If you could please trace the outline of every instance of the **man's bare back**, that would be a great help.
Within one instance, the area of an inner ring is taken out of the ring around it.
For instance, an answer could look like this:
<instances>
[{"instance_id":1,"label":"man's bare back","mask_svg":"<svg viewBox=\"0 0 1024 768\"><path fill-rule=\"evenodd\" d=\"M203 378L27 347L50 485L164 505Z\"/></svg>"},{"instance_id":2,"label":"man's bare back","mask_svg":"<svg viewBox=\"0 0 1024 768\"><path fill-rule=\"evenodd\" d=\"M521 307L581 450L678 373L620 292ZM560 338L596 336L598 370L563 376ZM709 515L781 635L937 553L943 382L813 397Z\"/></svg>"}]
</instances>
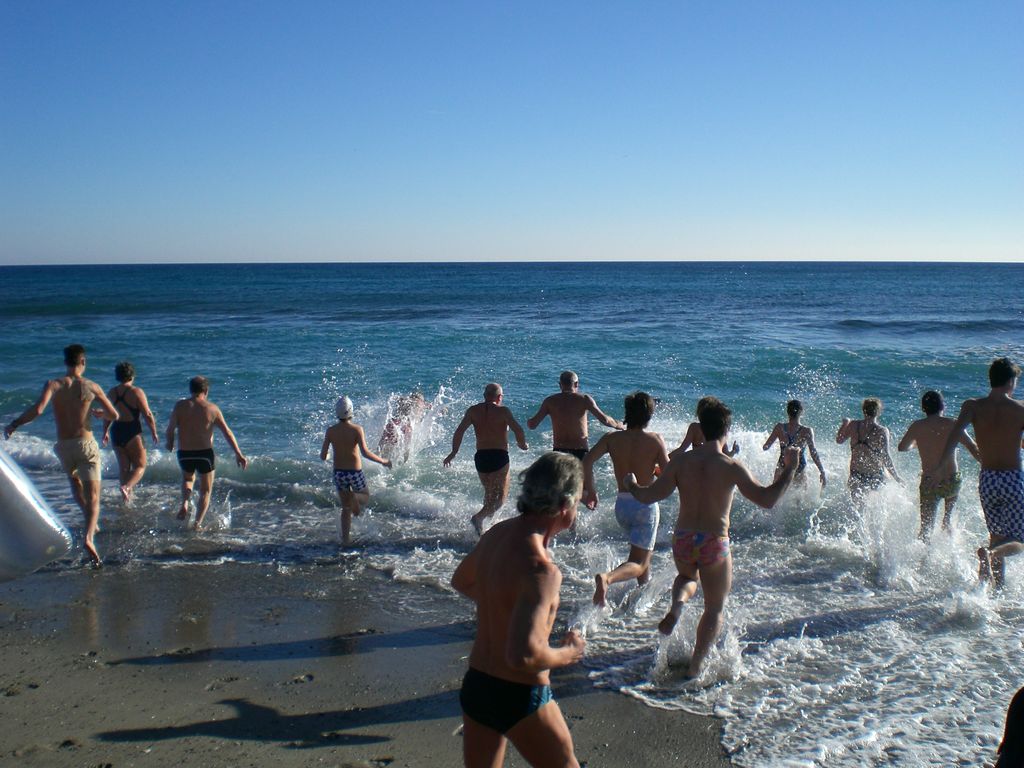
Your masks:
<instances>
[{"instance_id":1,"label":"man's bare back","mask_svg":"<svg viewBox=\"0 0 1024 768\"><path fill-rule=\"evenodd\" d=\"M474 430L477 450L489 450L493 449L508 450L508 432L515 420L510 411L507 407L484 401L476 404L467 409L466 415Z\"/></svg>"},{"instance_id":2,"label":"man's bare back","mask_svg":"<svg viewBox=\"0 0 1024 768\"><path fill-rule=\"evenodd\" d=\"M83 437L92 434L90 418L92 414L91 406L94 399L104 403L110 403L97 383L85 378L64 377L49 381L47 386L51 388L53 409L56 425L58 439L70 439Z\"/></svg>"},{"instance_id":3,"label":"man's bare back","mask_svg":"<svg viewBox=\"0 0 1024 768\"><path fill-rule=\"evenodd\" d=\"M179 450L201 450L213 448L214 428L223 417L218 406L204 399L190 398L179 400L175 406L171 417L178 429Z\"/></svg>"},{"instance_id":4,"label":"man's bare back","mask_svg":"<svg viewBox=\"0 0 1024 768\"><path fill-rule=\"evenodd\" d=\"M943 461L944 449L955 424L955 419L939 415L932 415L912 423L898 446L898 451L905 451L914 446L918 449L923 475L937 482L941 482L953 476L958 469L955 461L947 463ZM977 448L969 437L962 435L960 442L973 454L977 454Z\"/></svg>"},{"instance_id":5,"label":"man's bare back","mask_svg":"<svg viewBox=\"0 0 1024 768\"><path fill-rule=\"evenodd\" d=\"M1024 430L1024 403L1003 394L992 393L987 397L965 401L958 421L973 426L982 469L1000 471L1021 469L1021 437Z\"/></svg>"},{"instance_id":6,"label":"man's bare back","mask_svg":"<svg viewBox=\"0 0 1024 768\"><path fill-rule=\"evenodd\" d=\"M621 493L627 491L625 479L631 472L640 483L645 485L654 481L656 467L667 465L666 447L663 439L657 433L647 432L640 429L628 429L624 431L605 434L595 446L594 451L599 450L604 445L611 459L618 489Z\"/></svg>"},{"instance_id":7,"label":"man's bare back","mask_svg":"<svg viewBox=\"0 0 1024 768\"><path fill-rule=\"evenodd\" d=\"M333 469L356 470L362 470L361 447L365 445L365 435L362 428L348 421L340 421L327 429L324 443L329 443L333 451Z\"/></svg>"},{"instance_id":8,"label":"man's bare back","mask_svg":"<svg viewBox=\"0 0 1024 768\"><path fill-rule=\"evenodd\" d=\"M561 391L545 398L536 414L526 422L529 429L536 429L545 418L550 416L552 425L552 442L554 450L585 451L589 448L588 415L592 415L605 425L619 430L624 429L625 425L603 413L591 396L576 391L579 385L578 378L570 371L565 371L560 378L560 387Z\"/></svg>"}]
</instances>

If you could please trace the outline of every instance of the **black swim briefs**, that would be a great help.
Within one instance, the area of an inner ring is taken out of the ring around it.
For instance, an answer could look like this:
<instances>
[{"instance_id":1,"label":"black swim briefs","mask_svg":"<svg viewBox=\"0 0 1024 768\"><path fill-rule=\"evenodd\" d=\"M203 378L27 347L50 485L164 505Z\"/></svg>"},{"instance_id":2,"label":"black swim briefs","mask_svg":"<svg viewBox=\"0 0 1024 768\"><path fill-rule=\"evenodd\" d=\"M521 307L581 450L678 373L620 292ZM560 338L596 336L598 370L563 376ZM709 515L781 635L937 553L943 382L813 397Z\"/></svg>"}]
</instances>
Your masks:
<instances>
[{"instance_id":1,"label":"black swim briefs","mask_svg":"<svg viewBox=\"0 0 1024 768\"><path fill-rule=\"evenodd\" d=\"M207 474L213 472L215 467L215 459L213 449L204 449L202 450L178 450L177 455L179 465L183 472L188 473L192 473Z\"/></svg>"},{"instance_id":2,"label":"black swim briefs","mask_svg":"<svg viewBox=\"0 0 1024 768\"><path fill-rule=\"evenodd\" d=\"M491 473L503 469L509 462L509 455L507 450L495 449L482 449L475 452L474 459L476 470L480 473Z\"/></svg>"},{"instance_id":3,"label":"black swim briefs","mask_svg":"<svg viewBox=\"0 0 1024 768\"><path fill-rule=\"evenodd\" d=\"M501 679L470 667L465 675L460 693L460 704L464 714L478 723L503 734L553 699L550 685L533 686Z\"/></svg>"}]
</instances>

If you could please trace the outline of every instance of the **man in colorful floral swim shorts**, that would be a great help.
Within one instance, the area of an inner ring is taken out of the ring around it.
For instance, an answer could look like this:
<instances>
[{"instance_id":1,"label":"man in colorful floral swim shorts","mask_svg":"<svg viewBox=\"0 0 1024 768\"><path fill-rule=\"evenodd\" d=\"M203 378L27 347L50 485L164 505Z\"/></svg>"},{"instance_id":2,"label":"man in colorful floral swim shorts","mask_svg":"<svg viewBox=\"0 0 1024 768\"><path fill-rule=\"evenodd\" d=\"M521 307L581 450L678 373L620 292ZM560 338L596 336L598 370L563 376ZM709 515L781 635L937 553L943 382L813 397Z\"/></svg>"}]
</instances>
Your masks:
<instances>
[{"instance_id":1,"label":"man in colorful floral swim shorts","mask_svg":"<svg viewBox=\"0 0 1024 768\"><path fill-rule=\"evenodd\" d=\"M1024 403L1012 398L1022 369L1005 357L993 360L989 370L991 390L987 397L965 400L958 418L946 442L943 458L945 464L951 463L959 440L968 425L973 427L980 457L979 494L990 538L989 545L978 549L980 581L1001 589L1004 583L1004 558L1024 552L1024 477L1020 454L1022 435L1024 431Z\"/></svg>"},{"instance_id":2,"label":"man in colorful floral swim shorts","mask_svg":"<svg viewBox=\"0 0 1024 768\"><path fill-rule=\"evenodd\" d=\"M747 499L764 508L772 508L789 486L797 465L799 450L791 447L785 450L783 471L775 482L766 487L758 483L740 462L724 454L723 449L731 423L731 410L723 403L715 398L701 410L699 420L706 442L691 451L678 455L651 486L638 486L632 473L626 477L626 487L640 502L651 503L667 498L675 488L679 490L680 508L673 540L673 554L678 573L673 585L671 608L659 625L659 631L668 636L674 630L684 605L695 594L698 582L703 585L704 611L699 622L688 675L696 677L711 646L721 631L724 606L731 587L732 563L728 534L734 489L738 489Z\"/></svg>"}]
</instances>

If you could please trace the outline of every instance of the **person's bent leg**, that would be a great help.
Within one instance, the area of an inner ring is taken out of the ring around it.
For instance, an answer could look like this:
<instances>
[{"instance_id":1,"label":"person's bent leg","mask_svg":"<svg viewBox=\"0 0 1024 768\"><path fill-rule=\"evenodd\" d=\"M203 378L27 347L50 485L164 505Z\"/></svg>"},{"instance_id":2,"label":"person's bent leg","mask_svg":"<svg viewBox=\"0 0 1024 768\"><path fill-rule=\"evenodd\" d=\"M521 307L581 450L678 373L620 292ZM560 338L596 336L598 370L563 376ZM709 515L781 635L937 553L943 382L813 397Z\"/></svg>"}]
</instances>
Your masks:
<instances>
[{"instance_id":1,"label":"person's bent leg","mask_svg":"<svg viewBox=\"0 0 1024 768\"><path fill-rule=\"evenodd\" d=\"M463 745L464 765L468 768L500 768L504 762L507 740L502 734L477 722L463 713Z\"/></svg>"},{"instance_id":2,"label":"person's bent leg","mask_svg":"<svg viewBox=\"0 0 1024 768\"><path fill-rule=\"evenodd\" d=\"M535 768L580 768L574 753L572 737L557 702L552 700L519 722L507 732L506 736L529 764Z\"/></svg>"},{"instance_id":3,"label":"person's bent leg","mask_svg":"<svg viewBox=\"0 0 1024 768\"><path fill-rule=\"evenodd\" d=\"M922 496L920 500L920 527L918 537L921 541L929 542L934 525L939 502L939 497Z\"/></svg>"},{"instance_id":4,"label":"person's bent leg","mask_svg":"<svg viewBox=\"0 0 1024 768\"><path fill-rule=\"evenodd\" d=\"M944 500L944 513L941 525L944 532L949 533L951 530L951 522L953 509L958 499L957 495L952 497L949 497Z\"/></svg>"},{"instance_id":5,"label":"person's bent leg","mask_svg":"<svg viewBox=\"0 0 1024 768\"><path fill-rule=\"evenodd\" d=\"M731 553L715 564L700 566L699 570L704 596L704 611L697 627L694 649L689 670L690 676L696 676L713 643L717 638L721 630L726 599L731 589L732 571Z\"/></svg>"},{"instance_id":6,"label":"person's bent leg","mask_svg":"<svg viewBox=\"0 0 1024 768\"><path fill-rule=\"evenodd\" d=\"M483 532L483 526L484 520L492 516L502 507L506 500L509 486L509 475L510 467L507 463L503 468L494 472L484 473L477 473L484 490L484 501L480 511L470 519L479 536Z\"/></svg>"},{"instance_id":7,"label":"person's bent leg","mask_svg":"<svg viewBox=\"0 0 1024 768\"><path fill-rule=\"evenodd\" d=\"M670 635L675 628L684 606L694 595L700 579L700 575L691 563L682 563L677 561L676 565L679 572L673 583L670 609L659 624L659 632L665 635Z\"/></svg>"},{"instance_id":8,"label":"person's bent leg","mask_svg":"<svg viewBox=\"0 0 1024 768\"><path fill-rule=\"evenodd\" d=\"M1003 537L992 536L990 540L990 546L988 550L990 565L992 586L997 590L1001 590L1005 584L1005 558L1017 555L1024 551L1024 544L1020 541Z\"/></svg>"},{"instance_id":9,"label":"person's bent leg","mask_svg":"<svg viewBox=\"0 0 1024 768\"><path fill-rule=\"evenodd\" d=\"M191 501L195 476L195 471L182 471L182 478L181 495L182 501L177 516L181 520L187 520L189 513L189 505Z\"/></svg>"},{"instance_id":10,"label":"person's bent leg","mask_svg":"<svg viewBox=\"0 0 1024 768\"><path fill-rule=\"evenodd\" d=\"M215 471L211 471L200 475L200 487L199 491L200 497L197 506L197 513L194 527L198 530L203 523L210 504L215 476Z\"/></svg>"},{"instance_id":11,"label":"person's bent leg","mask_svg":"<svg viewBox=\"0 0 1024 768\"><path fill-rule=\"evenodd\" d=\"M130 498L135 485L139 483L143 476L147 465L147 455L142 435L137 435L122 449L128 461L128 471L121 477L121 492L127 502Z\"/></svg>"},{"instance_id":12,"label":"person's bent leg","mask_svg":"<svg viewBox=\"0 0 1024 768\"><path fill-rule=\"evenodd\" d=\"M612 584L636 578L639 584L643 585L648 579L652 551L631 544L628 560L608 572L595 574L595 591L592 603L599 605L604 605L608 587Z\"/></svg>"}]
</instances>

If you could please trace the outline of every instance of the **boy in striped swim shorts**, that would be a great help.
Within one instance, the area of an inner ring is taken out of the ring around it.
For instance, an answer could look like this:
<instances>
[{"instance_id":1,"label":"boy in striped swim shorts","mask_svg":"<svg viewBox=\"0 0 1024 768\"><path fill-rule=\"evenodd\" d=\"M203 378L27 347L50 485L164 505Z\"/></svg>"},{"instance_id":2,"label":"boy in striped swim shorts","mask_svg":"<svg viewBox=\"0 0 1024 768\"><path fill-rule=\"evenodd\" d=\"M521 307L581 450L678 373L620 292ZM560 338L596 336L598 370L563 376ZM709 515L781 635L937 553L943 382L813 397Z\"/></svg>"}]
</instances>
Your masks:
<instances>
[{"instance_id":1,"label":"boy in striped swim shorts","mask_svg":"<svg viewBox=\"0 0 1024 768\"><path fill-rule=\"evenodd\" d=\"M979 564L979 581L999 590L1003 587L1005 578L1005 558L1024 552L1024 478L1020 452L1024 430L1024 403L1011 398L1022 370L1008 358L1002 357L993 361L989 368L990 392L986 397L966 400L963 404L958 418L946 442L942 460L947 466L952 462L956 446L968 425L973 427L980 457L979 494L990 538L988 545L977 549Z\"/></svg>"},{"instance_id":2,"label":"boy in striped swim shorts","mask_svg":"<svg viewBox=\"0 0 1024 768\"><path fill-rule=\"evenodd\" d=\"M361 456L391 469L392 461L379 456L368 449L363 428L352 422L353 404L347 396L341 396L335 405L338 422L327 429L320 455L321 460L327 460L329 450L333 452L333 479L342 507L340 520L342 546L351 545L351 521L353 516L360 516L363 505L369 501L368 487L362 468Z\"/></svg>"},{"instance_id":3,"label":"boy in striped swim shorts","mask_svg":"<svg viewBox=\"0 0 1024 768\"><path fill-rule=\"evenodd\" d=\"M706 441L691 451L677 455L652 485L640 487L632 473L626 477L625 486L640 502L651 503L666 499L677 488L679 492L680 507L673 540L673 555L678 573L672 588L672 601L669 611L659 625L659 632L669 636L674 629L685 604L695 594L699 581L704 593L704 611L698 624L693 652L688 673L691 677L698 675L702 664L721 629L724 606L731 587L732 565L729 538L730 516L734 490L738 489L746 498L764 508L772 508L788 487L797 466L799 450L791 446L783 453L783 468L777 480L767 487L757 482L740 462L726 455L723 450L731 423L731 410L719 400L713 398L699 413L699 422Z\"/></svg>"}]
</instances>

